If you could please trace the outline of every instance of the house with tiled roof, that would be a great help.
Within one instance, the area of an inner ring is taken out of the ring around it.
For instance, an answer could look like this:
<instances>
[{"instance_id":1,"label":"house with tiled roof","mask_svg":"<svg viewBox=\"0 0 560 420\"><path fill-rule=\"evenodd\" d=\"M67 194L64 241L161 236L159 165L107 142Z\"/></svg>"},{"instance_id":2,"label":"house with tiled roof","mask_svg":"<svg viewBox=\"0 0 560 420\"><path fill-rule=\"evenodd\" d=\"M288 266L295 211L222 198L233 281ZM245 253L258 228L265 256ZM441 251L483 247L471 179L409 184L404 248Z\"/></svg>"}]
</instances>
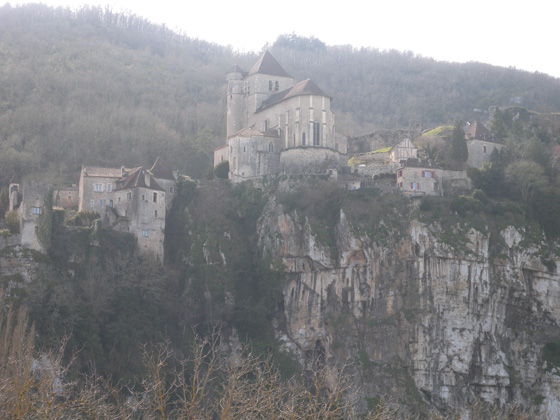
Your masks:
<instances>
[{"instance_id":1,"label":"house with tiled roof","mask_svg":"<svg viewBox=\"0 0 560 420\"><path fill-rule=\"evenodd\" d=\"M295 84L293 79L267 50L246 74L239 66L232 67L227 74L227 134L226 143L214 151L214 165L224 161L229 161L229 178L234 181L259 178L266 175L279 174L319 174L346 164L346 137L336 132L333 113L330 106L332 98L324 92L310 78Z\"/></svg>"},{"instance_id":2,"label":"house with tiled roof","mask_svg":"<svg viewBox=\"0 0 560 420\"><path fill-rule=\"evenodd\" d=\"M486 163L490 162L490 155L495 149L500 150L505 147L483 124L478 121L474 121L469 127L465 134L469 157L468 155L467 165L477 168L481 168Z\"/></svg>"},{"instance_id":3,"label":"house with tiled roof","mask_svg":"<svg viewBox=\"0 0 560 420\"><path fill-rule=\"evenodd\" d=\"M176 181L175 176L158 158L151 168L147 169L141 166L132 168L104 168L88 166L82 167L78 189L79 193L78 210L83 211L93 211L100 214L104 224L108 225L118 231L131 233L137 237L139 249L143 253L152 255L158 260L163 262L164 252L164 238L166 211L169 207L175 194Z\"/></svg>"}]
</instances>

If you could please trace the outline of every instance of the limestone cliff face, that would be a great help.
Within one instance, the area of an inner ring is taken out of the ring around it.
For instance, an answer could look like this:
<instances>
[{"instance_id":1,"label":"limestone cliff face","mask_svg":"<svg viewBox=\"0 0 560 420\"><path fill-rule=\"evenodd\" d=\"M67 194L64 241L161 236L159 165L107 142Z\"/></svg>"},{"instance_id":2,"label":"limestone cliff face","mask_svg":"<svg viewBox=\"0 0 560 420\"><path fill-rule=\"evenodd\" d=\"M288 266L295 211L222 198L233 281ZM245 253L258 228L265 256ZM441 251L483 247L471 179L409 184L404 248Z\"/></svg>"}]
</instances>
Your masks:
<instances>
[{"instance_id":1,"label":"limestone cliff face","mask_svg":"<svg viewBox=\"0 0 560 420\"><path fill-rule=\"evenodd\" d=\"M333 365L351 361L350 372L364 402L371 398L387 396L403 398L417 406L462 409L477 399L500 405L516 403L531 406L537 404L553 418L560 418L560 380L557 369L545 360L542 350L545 345L560 340L560 277L555 262L543 260L538 249L528 245L523 233L510 226L499 232L499 238L493 238L489 232L472 229L461 232L459 246L445 243L437 224L426 225L417 221L406 222L407 229L404 235L385 242L376 241L369 235L358 233L341 210L334 232L335 243L325 244L314 231L310 222L295 211L286 214L281 206L272 198L265 208L258 225L259 242L262 247L283 260L287 280L283 288L284 302L284 320L277 329L279 340L303 363L312 356L322 356ZM491 255L490 239L503 243L500 255Z\"/></svg>"}]
</instances>

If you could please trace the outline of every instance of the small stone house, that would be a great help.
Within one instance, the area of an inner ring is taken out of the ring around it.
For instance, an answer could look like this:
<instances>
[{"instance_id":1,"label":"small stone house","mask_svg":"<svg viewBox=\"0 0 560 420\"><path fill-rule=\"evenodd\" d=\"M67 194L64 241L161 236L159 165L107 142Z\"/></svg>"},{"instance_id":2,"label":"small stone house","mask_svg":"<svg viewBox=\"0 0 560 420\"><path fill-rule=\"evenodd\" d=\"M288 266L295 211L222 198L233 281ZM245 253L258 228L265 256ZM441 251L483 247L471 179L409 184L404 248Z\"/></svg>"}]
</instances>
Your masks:
<instances>
[{"instance_id":1,"label":"small stone house","mask_svg":"<svg viewBox=\"0 0 560 420\"><path fill-rule=\"evenodd\" d=\"M491 154L495 149L500 150L506 146L499 143L495 136L482 124L476 120L468 129L465 134L465 138L467 143L468 155L467 165L476 168L481 168L484 164L489 163Z\"/></svg>"},{"instance_id":2,"label":"small stone house","mask_svg":"<svg viewBox=\"0 0 560 420\"><path fill-rule=\"evenodd\" d=\"M443 170L426 164L422 164L418 159L408 159L401 164L397 169L397 186L403 194L411 196L442 196L443 192L442 188Z\"/></svg>"},{"instance_id":3,"label":"small stone house","mask_svg":"<svg viewBox=\"0 0 560 420\"><path fill-rule=\"evenodd\" d=\"M355 172L363 176L373 177L382 173L393 173L403 160L412 159L417 158L417 153L418 149L409 138L404 138L393 146L387 147L369 152L360 154L350 159L349 164Z\"/></svg>"}]
</instances>

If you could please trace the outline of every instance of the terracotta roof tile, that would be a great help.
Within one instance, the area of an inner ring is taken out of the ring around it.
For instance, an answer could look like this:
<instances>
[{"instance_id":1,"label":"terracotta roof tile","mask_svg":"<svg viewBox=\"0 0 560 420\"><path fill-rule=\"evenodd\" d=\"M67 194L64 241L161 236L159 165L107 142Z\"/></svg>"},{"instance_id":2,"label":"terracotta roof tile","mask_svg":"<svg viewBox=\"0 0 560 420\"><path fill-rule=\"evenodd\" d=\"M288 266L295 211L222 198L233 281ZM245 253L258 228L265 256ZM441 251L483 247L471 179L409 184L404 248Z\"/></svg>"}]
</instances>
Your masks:
<instances>
[{"instance_id":1,"label":"terracotta roof tile","mask_svg":"<svg viewBox=\"0 0 560 420\"><path fill-rule=\"evenodd\" d=\"M474 122L470 127L465 134L465 138L468 140L474 139L479 140L492 141L496 141L496 139L488 129L484 125L477 121Z\"/></svg>"},{"instance_id":2,"label":"terracotta roof tile","mask_svg":"<svg viewBox=\"0 0 560 420\"><path fill-rule=\"evenodd\" d=\"M164 191L159 185L151 174L142 167L138 167L130 170L125 176L120 178L117 182L117 186L116 190L120 190L134 188L139 187L154 190L160 191ZM148 186L145 181L146 175L149 177L150 181L149 180L150 185Z\"/></svg>"}]
</instances>

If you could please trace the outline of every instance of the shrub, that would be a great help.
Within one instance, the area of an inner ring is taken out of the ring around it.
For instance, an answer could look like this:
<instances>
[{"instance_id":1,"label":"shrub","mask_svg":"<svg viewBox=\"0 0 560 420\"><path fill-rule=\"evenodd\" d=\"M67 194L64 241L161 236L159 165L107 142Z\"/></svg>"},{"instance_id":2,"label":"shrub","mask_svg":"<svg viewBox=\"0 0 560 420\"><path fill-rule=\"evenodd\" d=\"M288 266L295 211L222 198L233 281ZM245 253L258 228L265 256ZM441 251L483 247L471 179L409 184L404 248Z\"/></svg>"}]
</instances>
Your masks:
<instances>
[{"instance_id":1,"label":"shrub","mask_svg":"<svg viewBox=\"0 0 560 420\"><path fill-rule=\"evenodd\" d=\"M479 189L475 189L472 194L472 198L479 201L484 204L487 204L488 202L488 197L485 192Z\"/></svg>"},{"instance_id":2,"label":"shrub","mask_svg":"<svg viewBox=\"0 0 560 420\"><path fill-rule=\"evenodd\" d=\"M215 176L220 179L228 179L229 173L229 162L230 161L227 160L220 162L214 169Z\"/></svg>"},{"instance_id":3,"label":"shrub","mask_svg":"<svg viewBox=\"0 0 560 420\"><path fill-rule=\"evenodd\" d=\"M16 211L10 211L6 213L5 221L8 228L12 234L16 234L20 232L20 228L19 215Z\"/></svg>"}]
</instances>

